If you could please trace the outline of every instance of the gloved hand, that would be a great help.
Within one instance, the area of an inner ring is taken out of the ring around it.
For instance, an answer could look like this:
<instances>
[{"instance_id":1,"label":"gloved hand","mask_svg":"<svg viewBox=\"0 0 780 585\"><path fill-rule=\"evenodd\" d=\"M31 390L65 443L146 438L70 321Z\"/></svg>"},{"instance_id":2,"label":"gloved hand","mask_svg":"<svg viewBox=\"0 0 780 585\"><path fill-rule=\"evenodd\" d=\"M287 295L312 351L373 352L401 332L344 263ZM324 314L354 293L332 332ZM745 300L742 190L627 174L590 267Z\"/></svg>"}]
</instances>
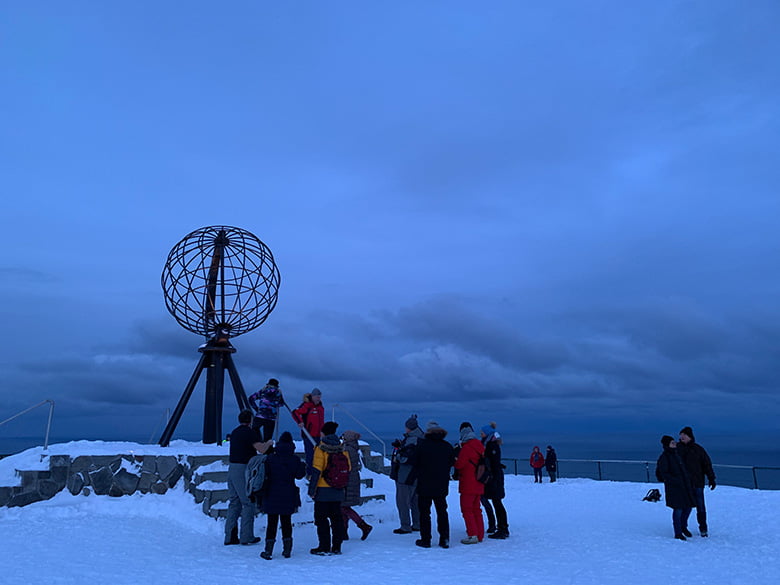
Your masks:
<instances>
[{"instance_id":1,"label":"gloved hand","mask_svg":"<svg viewBox=\"0 0 780 585\"><path fill-rule=\"evenodd\" d=\"M710 480L709 482L709 486L711 490L714 490L716 486L716 484L715 480Z\"/></svg>"}]
</instances>

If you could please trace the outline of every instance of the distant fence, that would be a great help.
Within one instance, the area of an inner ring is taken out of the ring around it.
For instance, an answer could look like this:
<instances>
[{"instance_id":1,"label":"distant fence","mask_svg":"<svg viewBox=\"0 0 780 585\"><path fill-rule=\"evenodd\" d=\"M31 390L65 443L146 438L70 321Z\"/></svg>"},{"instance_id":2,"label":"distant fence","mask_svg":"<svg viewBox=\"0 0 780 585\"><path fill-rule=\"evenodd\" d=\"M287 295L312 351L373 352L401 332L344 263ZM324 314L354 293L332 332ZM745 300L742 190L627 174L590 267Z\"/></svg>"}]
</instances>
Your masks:
<instances>
[{"instance_id":1,"label":"distant fence","mask_svg":"<svg viewBox=\"0 0 780 585\"><path fill-rule=\"evenodd\" d=\"M655 461L565 459L558 459L558 477L585 478L600 480L642 482L653 483L657 481L655 477ZM780 467L723 465L713 464L718 484L755 489L780 490ZM508 473L516 475L531 475L532 471L527 459L502 459Z\"/></svg>"}]
</instances>

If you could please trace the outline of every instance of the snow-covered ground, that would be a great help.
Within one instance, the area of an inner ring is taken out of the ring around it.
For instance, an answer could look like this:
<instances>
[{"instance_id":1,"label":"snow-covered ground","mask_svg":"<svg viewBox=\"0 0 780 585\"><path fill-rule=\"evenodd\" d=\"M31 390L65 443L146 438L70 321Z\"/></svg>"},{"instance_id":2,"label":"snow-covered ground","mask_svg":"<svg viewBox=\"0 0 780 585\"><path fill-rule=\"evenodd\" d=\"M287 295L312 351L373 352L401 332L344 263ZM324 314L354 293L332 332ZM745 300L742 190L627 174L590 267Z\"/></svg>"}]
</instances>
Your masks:
<instances>
[{"instance_id":1,"label":"snow-covered ground","mask_svg":"<svg viewBox=\"0 0 780 585\"><path fill-rule=\"evenodd\" d=\"M355 527L340 557L311 556L307 550L316 545L310 502L296 515L295 541L292 559L282 559L278 546L272 562L258 558L263 546L223 546L223 523L206 517L181 486L163 496L149 494L117 498L105 496L72 496L66 491L49 500L21 508L0 508L0 583L7 585L43 585L101 583L116 585L149 583L230 585L252 583L380 584L437 581L460 583L643 585L647 584L768 585L780 580L780 493L723 486L707 493L711 537L677 541L672 538L670 511L664 504L640 501L652 484L605 482L583 479L563 479L554 484L536 484L527 476L506 476L510 539L465 546L457 541L465 535L454 482L449 500L453 547L421 549L414 545L415 535L392 535L397 524L392 483L386 476L364 472L375 480L376 490L388 494L387 502L372 502L359 509L375 527L367 541L359 541ZM13 467L30 468L22 462L40 462L40 451L31 450L0 462L0 486L13 482ZM82 442L65 446L71 454L122 452L129 444ZM224 451L223 447L175 443L170 450L198 454ZM136 453L163 454L161 448L130 444ZM264 537L265 522L261 515L256 524L256 534Z\"/></svg>"}]
</instances>

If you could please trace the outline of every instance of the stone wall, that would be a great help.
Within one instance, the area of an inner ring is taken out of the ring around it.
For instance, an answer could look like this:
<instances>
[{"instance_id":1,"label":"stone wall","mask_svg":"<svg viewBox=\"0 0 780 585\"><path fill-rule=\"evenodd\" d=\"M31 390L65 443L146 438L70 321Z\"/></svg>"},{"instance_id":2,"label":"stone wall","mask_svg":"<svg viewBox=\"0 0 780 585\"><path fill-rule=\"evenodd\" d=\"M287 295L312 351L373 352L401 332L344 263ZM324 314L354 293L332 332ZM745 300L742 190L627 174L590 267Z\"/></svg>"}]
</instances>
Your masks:
<instances>
[{"instance_id":1,"label":"stone wall","mask_svg":"<svg viewBox=\"0 0 780 585\"><path fill-rule=\"evenodd\" d=\"M24 506L35 502L49 499L64 489L75 495L97 494L118 497L138 492L163 494L183 478L185 483L185 489L189 489L194 470L205 462L196 457L180 456L117 455L111 456L80 456L73 459L66 455L54 455L49 458L50 470L21 470L17 472L21 478L21 486L0 487L0 506ZM222 457L210 457L209 463Z\"/></svg>"}]
</instances>

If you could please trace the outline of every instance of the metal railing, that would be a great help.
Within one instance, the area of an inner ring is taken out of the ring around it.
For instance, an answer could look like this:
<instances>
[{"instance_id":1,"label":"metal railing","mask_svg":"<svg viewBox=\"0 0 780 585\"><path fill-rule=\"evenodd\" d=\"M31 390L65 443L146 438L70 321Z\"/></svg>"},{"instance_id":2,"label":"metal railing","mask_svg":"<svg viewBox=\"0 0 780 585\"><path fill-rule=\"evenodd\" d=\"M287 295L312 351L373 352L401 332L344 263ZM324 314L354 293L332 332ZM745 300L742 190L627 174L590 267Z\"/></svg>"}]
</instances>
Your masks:
<instances>
[{"instance_id":1,"label":"metal railing","mask_svg":"<svg viewBox=\"0 0 780 585\"><path fill-rule=\"evenodd\" d=\"M0 422L0 426L1 426L33 410L47 403L49 404L49 413L47 422L43 449L47 451L48 447L49 437L54 408L55 404L53 400L46 399Z\"/></svg>"},{"instance_id":2,"label":"metal railing","mask_svg":"<svg viewBox=\"0 0 780 585\"><path fill-rule=\"evenodd\" d=\"M160 427L164 427L163 425L167 426L169 421L171 412L170 408L166 408L163 413L162 417L155 426L152 432L148 441L149 444L155 444L156 442L155 437L157 436L157 432Z\"/></svg>"},{"instance_id":3,"label":"metal railing","mask_svg":"<svg viewBox=\"0 0 780 585\"><path fill-rule=\"evenodd\" d=\"M655 483L655 461L622 460L558 459L557 477L586 478L611 481L626 481ZM780 490L780 467L766 466L752 466L713 464L718 484L757 489ZM527 459L502 458L502 462L506 465L506 471L514 475L524 475L532 473Z\"/></svg>"},{"instance_id":4,"label":"metal railing","mask_svg":"<svg viewBox=\"0 0 780 585\"><path fill-rule=\"evenodd\" d=\"M336 420L336 409L337 407L341 409L348 416L358 424L381 444L382 448L382 454L385 460L387 459L387 454L386 443L368 427L361 421L359 420L346 409L346 408L339 404L335 404L332 408L332 420Z\"/></svg>"}]
</instances>

